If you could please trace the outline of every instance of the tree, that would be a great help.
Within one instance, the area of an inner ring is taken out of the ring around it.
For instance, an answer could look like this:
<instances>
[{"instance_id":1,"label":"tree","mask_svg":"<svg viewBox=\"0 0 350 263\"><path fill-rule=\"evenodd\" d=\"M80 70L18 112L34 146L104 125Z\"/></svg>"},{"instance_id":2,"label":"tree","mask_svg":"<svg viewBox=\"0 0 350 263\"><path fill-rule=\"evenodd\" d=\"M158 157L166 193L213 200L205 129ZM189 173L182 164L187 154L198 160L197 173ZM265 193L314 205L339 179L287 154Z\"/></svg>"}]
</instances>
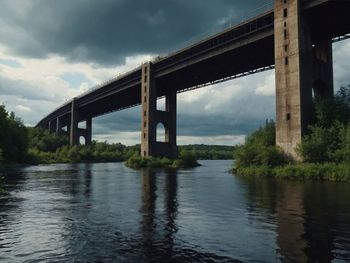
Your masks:
<instances>
[{"instance_id":1,"label":"tree","mask_svg":"<svg viewBox=\"0 0 350 263\"><path fill-rule=\"evenodd\" d=\"M26 157L28 147L28 143L27 130L20 119L16 117L13 112L9 113L6 110L4 105L0 105L0 147L2 151L3 162L23 162Z\"/></svg>"},{"instance_id":2,"label":"tree","mask_svg":"<svg viewBox=\"0 0 350 263\"><path fill-rule=\"evenodd\" d=\"M238 147L235 151L236 168L242 168L252 166L262 166L273 167L285 164L288 161L286 157L279 148L275 146L275 139L276 135L275 130L275 125L274 121L270 121L266 120L265 126L261 127L246 138L245 144Z\"/></svg>"},{"instance_id":3,"label":"tree","mask_svg":"<svg viewBox=\"0 0 350 263\"><path fill-rule=\"evenodd\" d=\"M309 129L310 133L304 137L301 144L297 146L297 151L305 162L313 162L317 163L330 162L334 162L339 163L348 160L348 150L349 140L348 136L349 131L350 111L350 86L345 87L341 87L334 98L332 98L325 100L315 100L316 119L316 123L310 126Z\"/></svg>"}]
</instances>

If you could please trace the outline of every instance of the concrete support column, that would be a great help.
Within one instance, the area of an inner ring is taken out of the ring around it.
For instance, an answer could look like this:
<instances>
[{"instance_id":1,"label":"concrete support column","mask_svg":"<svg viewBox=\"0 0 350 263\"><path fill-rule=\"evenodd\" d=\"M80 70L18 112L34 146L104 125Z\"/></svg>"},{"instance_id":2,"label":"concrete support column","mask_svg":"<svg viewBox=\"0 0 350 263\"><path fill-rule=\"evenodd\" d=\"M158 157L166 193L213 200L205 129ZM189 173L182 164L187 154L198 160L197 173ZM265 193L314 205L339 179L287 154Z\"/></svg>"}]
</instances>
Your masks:
<instances>
[{"instance_id":1,"label":"concrete support column","mask_svg":"<svg viewBox=\"0 0 350 263\"><path fill-rule=\"evenodd\" d=\"M141 103L142 107L141 128L141 156L145 157L154 156L154 146L156 138L155 114L156 112L156 91L155 84L152 73L152 63L150 62L142 65L141 88Z\"/></svg>"},{"instance_id":2,"label":"concrete support column","mask_svg":"<svg viewBox=\"0 0 350 263\"><path fill-rule=\"evenodd\" d=\"M71 107L71 114L70 133L70 145L78 145L79 143L79 138L78 119L78 111L76 105L76 101L77 100L73 99Z\"/></svg>"},{"instance_id":3,"label":"concrete support column","mask_svg":"<svg viewBox=\"0 0 350 263\"><path fill-rule=\"evenodd\" d=\"M145 157L154 156L174 158L177 157L178 153L176 142L176 91L168 91L166 95L166 111L158 111L156 107L157 93L155 81L152 74L152 62L144 64L142 67L141 89L142 118L141 129L141 156ZM157 124L162 123L165 128L165 142L156 142Z\"/></svg>"},{"instance_id":4,"label":"concrete support column","mask_svg":"<svg viewBox=\"0 0 350 263\"><path fill-rule=\"evenodd\" d=\"M56 120L53 120L49 121L49 129L48 129L50 133L52 133L56 132Z\"/></svg>"},{"instance_id":5,"label":"concrete support column","mask_svg":"<svg viewBox=\"0 0 350 263\"><path fill-rule=\"evenodd\" d=\"M85 143L86 145L90 145L92 141L92 118L88 118L86 121L86 125L85 138Z\"/></svg>"},{"instance_id":6,"label":"concrete support column","mask_svg":"<svg viewBox=\"0 0 350 263\"><path fill-rule=\"evenodd\" d=\"M301 141L313 116L312 96L312 89L321 96L329 96L333 94L333 77L331 53L331 46L324 43L313 43L309 26L303 18L301 10L301 0L275 0L275 19L274 23L275 37L276 99L276 144L280 146L285 152L295 159L299 159L294 149Z\"/></svg>"},{"instance_id":7,"label":"concrete support column","mask_svg":"<svg viewBox=\"0 0 350 263\"><path fill-rule=\"evenodd\" d=\"M169 155L169 156L174 158L178 156L178 151L176 139L177 135L177 129L176 125L177 125L176 119L177 115L177 95L176 91L169 91L166 95L165 97L166 101L166 120L164 120L165 128L165 142L168 143L168 147L170 148Z\"/></svg>"},{"instance_id":8,"label":"concrete support column","mask_svg":"<svg viewBox=\"0 0 350 263\"><path fill-rule=\"evenodd\" d=\"M313 44L313 82L314 80L313 87L315 97L323 99L330 98L334 96L334 90L333 67L333 61L332 40L326 40L321 42Z\"/></svg>"},{"instance_id":9,"label":"concrete support column","mask_svg":"<svg viewBox=\"0 0 350 263\"><path fill-rule=\"evenodd\" d=\"M56 119L56 132L58 135L62 135L63 134L62 127L62 123L59 117Z\"/></svg>"}]
</instances>

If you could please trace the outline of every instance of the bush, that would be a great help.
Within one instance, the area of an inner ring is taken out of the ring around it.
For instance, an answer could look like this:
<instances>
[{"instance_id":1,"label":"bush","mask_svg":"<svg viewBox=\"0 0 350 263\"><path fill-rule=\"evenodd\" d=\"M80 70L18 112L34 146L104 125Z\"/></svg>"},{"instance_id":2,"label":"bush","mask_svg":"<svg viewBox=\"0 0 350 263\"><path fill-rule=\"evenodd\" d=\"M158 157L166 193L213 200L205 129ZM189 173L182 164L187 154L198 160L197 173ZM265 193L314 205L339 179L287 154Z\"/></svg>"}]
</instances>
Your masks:
<instances>
[{"instance_id":1,"label":"bush","mask_svg":"<svg viewBox=\"0 0 350 263\"><path fill-rule=\"evenodd\" d=\"M307 162L311 162L320 163L333 161L335 162L342 161L339 158L339 152L337 152L345 147L345 143L347 128L343 123L335 122L332 126L328 127L323 127L318 125L310 126L311 133L303 138L303 140L301 144L297 146L297 150L298 154L302 157L303 161Z\"/></svg>"},{"instance_id":2,"label":"bush","mask_svg":"<svg viewBox=\"0 0 350 263\"><path fill-rule=\"evenodd\" d=\"M6 110L4 105L0 105L0 147L2 150L2 156L3 162L23 162L25 159L27 153L28 145L27 129L19 118L17 118L13 112L9 113Z\"/></svg>"},{"instance_id":3,"label":"bush","mask_svg":"<svg viewBox=\"0 0 350 263\"><path fill-rule=\"evenodd\" d=\"M47 152L51 152L53 153L57 151L57 149L66 145L69 143L68 138L68 136L62 135L58 135L55 133L50 133L49 131L42 128L27 128L28 130L29 146L31 148L36 148L40 151Z\"/></svg>"},{"instance_id":4,"label":"bush","mask_svg":"<svg viewBox=\"0 0 350 263\"><path fill-rule=\"evenodd\" d=\"M125 165L128 167L136 169L145 167L158 168L189 168L199 166L199 165L193 153L188 152L186 151L182 151L178 159L171 159L163 157L159 158L153 157L140 157L142 156L136 154L132 156L126 161Z\"/></svg>"},{"instance_id":5,"label":"bush","mask_svg":"<svg viewBox=\"0 0 350 263\"><path fill-rule=\"evenodd\" d=\"M235 169L234 168L233 172L240 176L247 177L273 177L278 179L299 180L322 180L333 181L350 182L350 164L343 164L327 163L321 164L305 163L303 164L290 164L282 166L277 167L259 166L254 166Z\"/></svg>"},{"instance_id":6,"label":"bush","mask_svg":"<svg viewBox=\"0 0 350 263\"><path fill-rule=\"evenodd\" d=\"M288 165L281 167L275 168L273 172L276 178L290 179L299 180L306 180L304 179L313 180L319 180L342 181L346 181L350 182L350 166L346 164L336 164L332 163L316 164L306 163L304 164L292 165Z\"/></svg>"},{"instance_id":7,"label":"bush","mask_svg":"<svg viewBox=\"0 0 350 263\"><path fill-rule=\"evenodd\" d=\"M335 97L330 99L324 100L319 99L315 101L316 120L316 124L309 127L309 135L304 137L301 144L297 147L297 151L305 162L321 163L328 162L333 162L337 163L344 162L349 162L349 147L350 127L349 123L350 119L350 86L346 87L341 87Z\"/></svg>"},{"instance_id":8,"label":"bush","mask_svg":"<svg viewBox=\"0 0 350 263\"><path fill-rule=\"evenodd\" d=\"M173 166L180 167L194 167L199 165L197 161L196 157L194 153L189 151L184 150L180 152L179 157L179 158L176 163L173 163Z\"/></svg>"},{"instance_id":9,"label":"bush","mask_svg":"<svg viewBox=\"0 0 350 263\"><path fill-rule=\"evenodd\" d=\"M266 121L265 126L260 128L256 131L247 137L245 144L238 147L235 152L236 168L244 168L252 166L260 166L273 167L286 164L288 161L286 157L283 153L279 148L275 146L275 123L272 121Z\"/></svg>"}]
</instances>

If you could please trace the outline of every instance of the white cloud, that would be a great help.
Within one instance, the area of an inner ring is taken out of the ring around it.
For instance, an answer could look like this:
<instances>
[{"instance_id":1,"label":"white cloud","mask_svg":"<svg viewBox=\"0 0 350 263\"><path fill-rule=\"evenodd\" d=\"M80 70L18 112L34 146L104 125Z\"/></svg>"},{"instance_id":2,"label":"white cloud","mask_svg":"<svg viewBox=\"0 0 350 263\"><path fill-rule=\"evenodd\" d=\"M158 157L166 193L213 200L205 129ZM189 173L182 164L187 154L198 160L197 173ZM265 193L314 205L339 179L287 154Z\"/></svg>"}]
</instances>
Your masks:
<instances>
[{"instance_id":1,"label":"white cloud","mask_svg":"<svg viewBox=\"0 0 350 263\"><path fill-rule=\"evenodd\" d=\"M231 145L231 146L243 143L245 139L245 135L225 135L221 136L179 136L177 137L177 141L179 145L197 144L216 145Z\"/></svg>"},{"instance_id":2,"label":"white cloud","mask_svg":"<svg viewBox=\"0 0 350 263\"><path fill-rule=\"evenodd\" d=\"M232 145L242 144L245 139L245 135L226 135L222 136L177 136L177 144L180 145L196 144L217 145ZM112 132L109 134L94 134L92 139L99 141L107 141L113 143L121 142L126 145L131 145L140 144L141 138L141 132L127 131L123 132Z\"/></svg>"},{"instance_id":3,"label":"white cloud","mask_svg":"<svg viewBox=\"0 0 350 263\"><path fill-rule=\"evenodd\" d=\"M273 71L271 71L271 73L265 77L265 78L262 84L258 84L257 88L256 88L255 92L257 95L266 96L275 96L275 72Z\"/></svg>"},{"instance_id":4,"label":"white cloud","mask_svg":"<svg viewBox=\"0 0 350 263\"><path fill-rule=\"evenodd\" d=\"M17 105L15 108L20 111L27 112L31 112L32 110L28 107L21 105Z\"/></svg>"},{"instance_id":5,"label":"white cloud","mask_svg":"<svg viewBox=\"0 0 350 263\"><path fill-rule=\"evenodd\" d=\"M28 115L24 115L24 112L28 113L29 111L22 108L18 108L13 101L30 102L33 113L29 120L24 120L32 125L36 124L42 117L66 101L74 97L87 91L92 88L88 81L96 85L135 68L145 61L150 60L153 55L139 55L131 57L127 57L124 64L113 67L108 67L98 66L92 63L74 63L66 61L63 57L56 56L52 56L42 59L34 59L8 55L4 46L0 46L0 59L13 61L21 65L21 67L12 67L0 64L0 100L5 103L9 110L18 110L17 114L23 118L28 118ZM78 74L84 76L88 82L84 82L81 83L77 88L63 78L64 74ZM34 112L40 113L35 115Z\"/></svg>"}]
</instances>

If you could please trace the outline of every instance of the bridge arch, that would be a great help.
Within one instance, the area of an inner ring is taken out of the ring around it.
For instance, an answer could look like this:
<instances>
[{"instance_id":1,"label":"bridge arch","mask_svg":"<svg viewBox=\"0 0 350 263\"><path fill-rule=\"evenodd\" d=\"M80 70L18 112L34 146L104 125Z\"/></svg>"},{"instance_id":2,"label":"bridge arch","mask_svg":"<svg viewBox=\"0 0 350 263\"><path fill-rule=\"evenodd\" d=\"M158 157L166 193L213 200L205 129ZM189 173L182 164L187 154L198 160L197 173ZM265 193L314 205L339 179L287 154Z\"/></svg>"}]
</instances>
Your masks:
<instances>
[{"instance_id":1,"label":"bridge arch","mask_svg":"<svg viewBox=\"0 0 350 263\"><path fill-rule=\"evenodd\" d=\"M86 138L84 136L80 136L79 139L79 144L82 145L86 145Z\"/></svg>"},{"instance_id":2,"label":"bridge arch","mask_svg":"<svg viewBox=\"0 0 350 263\"><path fill-rule=\"evenodd\" d=\"M168 142L168 138L167 134L169 129L167 125L166 124L162 122L158 122L156 126L156 142L161 142L165 143Z\"/></svg>"}]
</instances>

